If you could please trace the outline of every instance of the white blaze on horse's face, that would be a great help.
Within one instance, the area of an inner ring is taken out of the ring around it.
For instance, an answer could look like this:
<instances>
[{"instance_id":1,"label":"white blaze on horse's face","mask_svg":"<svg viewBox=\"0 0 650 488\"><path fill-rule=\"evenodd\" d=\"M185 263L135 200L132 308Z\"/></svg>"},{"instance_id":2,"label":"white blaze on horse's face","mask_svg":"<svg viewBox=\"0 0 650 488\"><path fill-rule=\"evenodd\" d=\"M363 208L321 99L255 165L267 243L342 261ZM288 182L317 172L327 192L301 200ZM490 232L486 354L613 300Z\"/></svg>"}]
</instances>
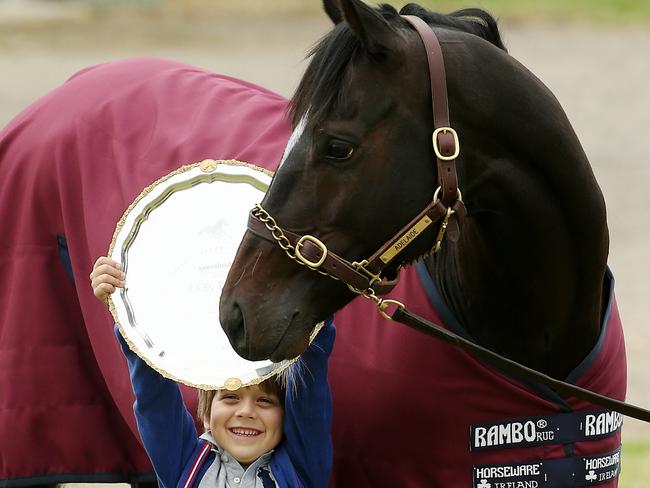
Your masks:
<instances>
[{"instance_id":1,"label":"white blaze on horse's face","mask_svg":"<svg viewBox=\"0 0 650 488\"><path fill-rule=\"evenodd\" d=\"M301 137L303 133L306 126L308 116L308 112L303 115L303 116L292 133L289 139L281 160L279 164L277 169L279 170L282 166L290 154L297 142Z\"/></svg>"}]
</instances>

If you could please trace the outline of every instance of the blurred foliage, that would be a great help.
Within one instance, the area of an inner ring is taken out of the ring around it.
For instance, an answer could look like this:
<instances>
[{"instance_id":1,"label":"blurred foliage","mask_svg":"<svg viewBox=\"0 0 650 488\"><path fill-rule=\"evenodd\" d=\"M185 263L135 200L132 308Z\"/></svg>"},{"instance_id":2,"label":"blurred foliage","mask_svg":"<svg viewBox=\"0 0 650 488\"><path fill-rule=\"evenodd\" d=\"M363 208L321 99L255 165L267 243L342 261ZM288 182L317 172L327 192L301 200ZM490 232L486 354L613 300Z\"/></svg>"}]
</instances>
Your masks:
<instances>
[{"instance_id":1,"label":"blurred foliage","mask_svg":"<svg viewBox=\"0 0 650 488\"><path fill-rule=\"evenodd\" d=\"M500 17L520 19L541 18L557 20L578 20L629 21L633 20L646 21L650 20L650 1L645 0L477 0L420 0L415 2L434 10L444 12L469 7L481 7ZM216 0L138 0L145 3L159 3L166 11L184 15L193 15L207 12L220 13L268 15L269 14L303 14L321 11L321 0L242 0L236 1ZM371 4L389 2L398 8L409 2L389 0L365 0ZM93 0L97 2L107 2L110 0Z\"/></svg>"},{"instance_id":2,"label":"blurred foliage","mask_svg":"<svg viewBox=\"0 0 650 488\"><path fill-rule=\"evenodd\" d=\"M314 14L321 11L321 0L240 0L236 1L220 0L75 0L98 11L135 10L147 11L151 14L184 18L200 18L220 16L268 16L299 15Z\"/></svg>"},{"instance_id":3,"label":"blurred foliage","mask_svg":"<svg viewBox=\"0 0 650 488\"><path fill-rule=\"evenodd\" d=\"M621 470L619 488L648 488L650 484L650 443L646 442L634 442L628 443L624 441L623 445L621 461Z\"/></svg>"},{"instance_id":4,"label":"blurred foliage","mask_svg":"<svg viewBox=\"0 0 650 488\"><path fill-rule=\"evenodd\" d=\"M322 0L64 0L25 0L26 3L58 4L62 6L74 5L91 12L95 17L137 12L140 15L151 18L184 19L192 18L202 20L218 17L294 17L322 14ZM415 2L435 11L446 12L469 7L478 7L487 10L498 18L508 20L594 21L601 22L633 22L646 23L650 21L650 0L416 0ZM400 9L409 0L363 0L370 4L389 3Z\"/></svg>"},{"instance_id":5,"label":"blurred foliage","mask_svg":"<svg viewBox=\"0 0 650 488\"><path fill-rule=\"evenodd\" d=\"M489 11L498 17L523 19L540 18L555 20L568 20L572 21L581 20L614 21L641 21L646 22L650 20L650 1L645 0L508 0L421 0L417 3L438 11L449 11L469 7L479 7Z\"/></svg>"}]
</instances>

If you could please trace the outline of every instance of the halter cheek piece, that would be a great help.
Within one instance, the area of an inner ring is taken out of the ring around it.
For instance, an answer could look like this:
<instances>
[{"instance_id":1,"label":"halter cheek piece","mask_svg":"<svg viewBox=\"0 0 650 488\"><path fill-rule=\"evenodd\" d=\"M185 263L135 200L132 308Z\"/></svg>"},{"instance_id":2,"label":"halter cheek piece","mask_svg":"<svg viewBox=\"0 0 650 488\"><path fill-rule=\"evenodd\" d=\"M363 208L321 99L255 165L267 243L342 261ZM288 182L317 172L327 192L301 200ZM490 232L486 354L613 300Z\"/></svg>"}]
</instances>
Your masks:
<instances>
[{"instance_id":1,"label":"halter cheek piece","mask_svg":"<svg viewBox=\"0 0 650 488\"><path fill-rule=\"evenodd\" d=\"M382 300L376 295L384 295L396 286L398 279L390 280L382 277L382 272L417 237L432 225L441 222L433 249L434 253L439 253L452 215L465 212L458 184L455 161L461 151L457 133L450 125L444 63L439 41L429 26L420 18L413 16L403 16L418 32L426 50L431 83L432 112L434 129L432 136L433 149L436 156L439 188L435 191L433 201L370 257L364 260L351 262L328 250L325 244L316 237L309 235L301 236L279 227L273 218L258 204L250 213L248 227L254 234L267 240L276 241L294 261L311 269L346 283L351 290L375 301L384 315L388 304L402 305L392 301Z\"/></svg>"},{"instance_id":2,"label":"halter cheek piece","mask_svg":"<svg viewBox=\"0 0 650 488\"><path fill-rule=\"evenodd\" d=\"M317 238L309 235L300 236L279 227L274 219L258 204L250 213L248 227L251 232L264 239L277 242L287 255L296 262L322 274L346 283L351 290L375 302L386 319L398 321L424 333L449 343L464 350L504 371L525 377L551 387L561 394L574 396L646 422L650 422L650 411L599 394L551 377L504 357L408 311L402 303L376 296L386 294L396 286L398 280L387 280L381 276L382 270L395 259L406 246L424 230L441 220L433 252L439 252L450 222L456 224L451 218L454 214L464 215L465 211L458 185L455 162L460 150L457 132L450 126L444 63L440 44L431 28L420 18L413 16L402 16L419 33L426 50L430 74L434 129L432 140L434 152L436 156L439 186L434 195L433 201L427 207L368 259L357 262L350 262L328 250L324 243ZM395 307L392 313L388 314L389 307Z\"/></svg>"}]
</instances>

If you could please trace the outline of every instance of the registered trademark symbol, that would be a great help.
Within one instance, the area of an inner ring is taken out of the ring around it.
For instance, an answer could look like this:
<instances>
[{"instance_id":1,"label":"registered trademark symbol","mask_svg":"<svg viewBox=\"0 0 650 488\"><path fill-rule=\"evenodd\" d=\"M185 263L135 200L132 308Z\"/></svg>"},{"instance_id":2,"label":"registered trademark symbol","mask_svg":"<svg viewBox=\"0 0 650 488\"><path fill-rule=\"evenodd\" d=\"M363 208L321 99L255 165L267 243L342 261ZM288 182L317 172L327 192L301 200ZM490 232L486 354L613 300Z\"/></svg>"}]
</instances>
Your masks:
<instances>
[{"instance_id":1,"label":"registered trademark symbol","mask_svg":"<svg viewBox=\"0 0 650 488\"><path fill-rule=\"evenodd\" d=\"M546 420L542 419L541 419L537 421L537 427L542 429L547 427L548 424Z\"/></svg>"}]
</instances>

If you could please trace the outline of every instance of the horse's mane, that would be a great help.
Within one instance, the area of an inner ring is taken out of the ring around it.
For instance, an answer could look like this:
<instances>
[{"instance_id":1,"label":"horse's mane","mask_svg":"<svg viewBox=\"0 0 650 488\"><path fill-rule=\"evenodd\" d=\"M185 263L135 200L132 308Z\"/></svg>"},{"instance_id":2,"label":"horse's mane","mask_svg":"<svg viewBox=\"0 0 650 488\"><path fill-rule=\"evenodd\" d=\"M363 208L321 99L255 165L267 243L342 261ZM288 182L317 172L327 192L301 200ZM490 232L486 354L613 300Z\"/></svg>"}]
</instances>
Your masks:
<instances>
[{"instance_id":1,"label":"horse's mane","mask_svg":"<svg viewBox=\"0 0 650 488\"><path fill-rule=\"evenodd\" d=\"M312 48L308 55L311 61L290 103L290 112L293 125L297 125L301 117L309 110L310 121L315 122L323 119L335 108L344 104L342 86L344 72L348 64L362 48L361 41L342 21ZM463 9L447 14L434 13L416 4L411 3L403 7L399 13L394 7L384 4L378 8L379 13L393 25L404 22L398 15L416 15L431 25L444 27L469 33L481 37L501 49L505 50L496 21L488 12L477 8Z\"/></svg>"}]
</instances>

